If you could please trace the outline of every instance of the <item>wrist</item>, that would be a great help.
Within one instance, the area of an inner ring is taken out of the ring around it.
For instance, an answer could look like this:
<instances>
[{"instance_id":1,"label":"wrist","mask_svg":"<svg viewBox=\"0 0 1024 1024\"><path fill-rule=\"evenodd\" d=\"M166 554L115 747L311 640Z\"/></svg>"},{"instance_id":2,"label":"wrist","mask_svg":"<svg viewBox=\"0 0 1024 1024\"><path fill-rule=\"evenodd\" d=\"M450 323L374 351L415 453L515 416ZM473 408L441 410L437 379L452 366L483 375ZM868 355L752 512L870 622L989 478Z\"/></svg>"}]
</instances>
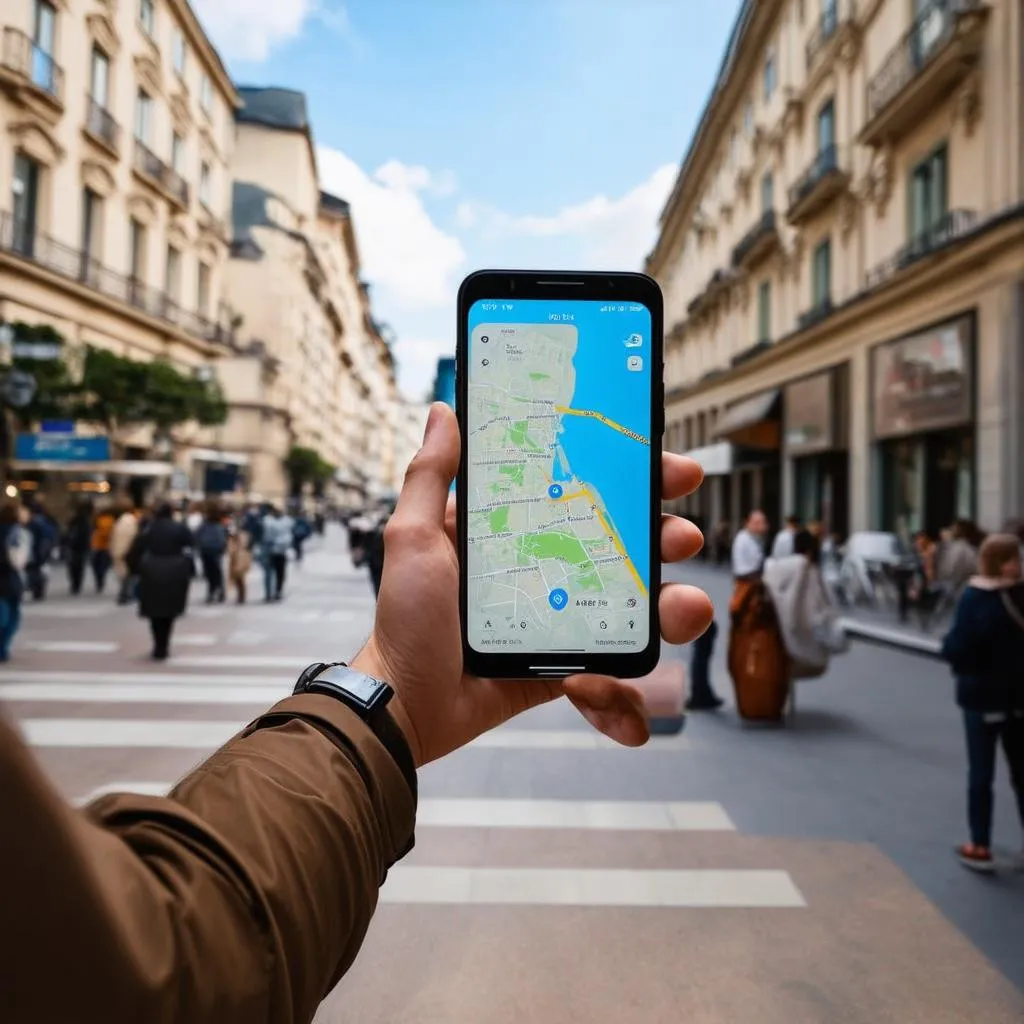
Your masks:
<instances>
[{"instance_id":1,"label":"wrist","mask_svg":"<svg viewBox=\"0 0 1024 1024\"><path fill-rule=\"evenodd\" d=\"M415 728L404 706L399 682L385 660L381 658L372 637L350 662L350 667L356 670L388 683L395 693L387 705L387 710L402 733L411 751L416 768L423 764L422 749Z\"/></svg>"}]
</instances>

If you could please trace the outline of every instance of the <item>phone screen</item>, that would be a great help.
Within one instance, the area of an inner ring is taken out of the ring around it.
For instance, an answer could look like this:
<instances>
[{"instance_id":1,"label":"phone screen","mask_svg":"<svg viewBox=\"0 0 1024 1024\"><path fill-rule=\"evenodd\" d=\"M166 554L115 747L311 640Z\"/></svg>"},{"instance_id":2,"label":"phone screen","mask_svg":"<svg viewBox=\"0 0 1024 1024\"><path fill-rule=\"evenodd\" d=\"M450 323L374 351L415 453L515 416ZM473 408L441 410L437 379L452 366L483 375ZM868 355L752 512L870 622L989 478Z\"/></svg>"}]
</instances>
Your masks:
<instances>
[{"instance_id":1,"label":"phone screen","mask_svg":"<svg viewBox=\"0 0 1024 1024\"><path fill-rule=\"evenodd\" d=\"M652 386L651 313L644 304L534 299L477 301L469 308L465 430L467 434L467 639L473 650L488 654L536 652L626 654L645 650L649 644Z\"/></svg>"}]
</instances>

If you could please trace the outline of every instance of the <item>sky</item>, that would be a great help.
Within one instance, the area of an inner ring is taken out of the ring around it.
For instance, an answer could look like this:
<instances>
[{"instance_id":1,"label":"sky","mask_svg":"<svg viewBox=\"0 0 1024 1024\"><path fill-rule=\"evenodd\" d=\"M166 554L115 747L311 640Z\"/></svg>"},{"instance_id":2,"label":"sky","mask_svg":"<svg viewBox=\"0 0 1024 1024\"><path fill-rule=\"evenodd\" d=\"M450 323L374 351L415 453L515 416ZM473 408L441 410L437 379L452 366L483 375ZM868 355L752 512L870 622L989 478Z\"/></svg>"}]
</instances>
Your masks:
<instances>
[{"instance_id":1,"label":"sky","mask_svg":"<svg viewBox=\"0 0 1024 1024\"><path fill-rule=\"evenodd\" d=\"M638 270L654 242L659 217L714 80L740 0L365 0L193 0L194 6L237 83L298 89L307 95L323 188L351 203L365 280L370 283L375 316L395 331L400 386L411 399L423 399L431 387L438 357L454 354L455 297L460 280L474 270L486 268Z\"/></svg>"}]
</instances>

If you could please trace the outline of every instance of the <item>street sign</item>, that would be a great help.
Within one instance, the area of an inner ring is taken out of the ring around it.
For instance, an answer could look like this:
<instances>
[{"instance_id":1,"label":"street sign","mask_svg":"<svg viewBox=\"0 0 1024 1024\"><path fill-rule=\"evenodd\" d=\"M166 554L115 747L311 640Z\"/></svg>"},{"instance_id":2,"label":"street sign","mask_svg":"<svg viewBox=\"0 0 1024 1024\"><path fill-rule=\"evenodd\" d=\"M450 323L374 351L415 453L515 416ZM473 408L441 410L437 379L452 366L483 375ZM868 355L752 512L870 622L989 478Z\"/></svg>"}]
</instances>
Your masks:
<instances>
[{"instance_id":1,"label":"street sign","mask_svg":"<svg viewBox=\"0 0 1024 1024\"><path fill-rule=\"evenodd\" d=\"M93 437L86 437L38 433L40 434L18 434L15 443L15 456L16 460L33 461L88 462L100 462L109 460L110 456L109 438L103 436Z\"/></svg>"},{"instance_id":2,"label":"street sign","mask_svg":"<svg viewBox=\"0 0 1024 1024\"><path fill-rule=\"evenodd\" d=\"M29 360L45 361L59 359L63 353L63 345L59 342L49 342L21 341L15 338L12 348L14 357Z\"/></svg>"},{"instance_id":3,"label":"street sign","mask_svg":"<svg viewBox=\"0 0 1024 1024\"><path fill-rule=\"evenodd\" d=\"M40 424L40 432L50 434L74 434L75 430L75 425L73 420L43 420Z\"/></svg>"},{"instance_id":4,"label":"street sign","mask_svg":"<svg viewBox=\"0 0 1024 1024\"><path fill-rule=\"evenodd\" d=\"M6 374L0 387L0 397L14 408L23 408L31 402L35 395L37 388L37 383L35 377L22 371L13 370Z\"/></svg>"}]
</instances>

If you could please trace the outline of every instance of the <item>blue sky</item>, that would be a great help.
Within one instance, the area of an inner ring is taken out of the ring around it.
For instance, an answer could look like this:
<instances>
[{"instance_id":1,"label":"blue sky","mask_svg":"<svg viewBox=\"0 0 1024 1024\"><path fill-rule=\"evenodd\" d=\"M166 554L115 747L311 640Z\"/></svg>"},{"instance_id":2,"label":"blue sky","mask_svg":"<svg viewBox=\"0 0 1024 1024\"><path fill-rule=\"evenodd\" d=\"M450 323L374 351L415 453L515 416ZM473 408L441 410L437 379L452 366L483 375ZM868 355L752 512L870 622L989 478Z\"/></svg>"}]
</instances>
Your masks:
<instances>
[{"instance_id":1,"label":"blue sky","mask_svg":"<svg viewBox=\"0 0 1024 1024\"><path fill-rule=\"evenodd\" d=\"M281 85L305 91L309 100L324 187L352 202L365 276L373 286L374 311L396 329L401 383L410 397L421 397L432 379L437 356L453 351L455 290L465 273L486 266L638 269L653 240L658 216L713 81L739 0L346 0L269 0L195 0L195 6L236 79L245 84Z\"/></svg>"}]
</instances>

